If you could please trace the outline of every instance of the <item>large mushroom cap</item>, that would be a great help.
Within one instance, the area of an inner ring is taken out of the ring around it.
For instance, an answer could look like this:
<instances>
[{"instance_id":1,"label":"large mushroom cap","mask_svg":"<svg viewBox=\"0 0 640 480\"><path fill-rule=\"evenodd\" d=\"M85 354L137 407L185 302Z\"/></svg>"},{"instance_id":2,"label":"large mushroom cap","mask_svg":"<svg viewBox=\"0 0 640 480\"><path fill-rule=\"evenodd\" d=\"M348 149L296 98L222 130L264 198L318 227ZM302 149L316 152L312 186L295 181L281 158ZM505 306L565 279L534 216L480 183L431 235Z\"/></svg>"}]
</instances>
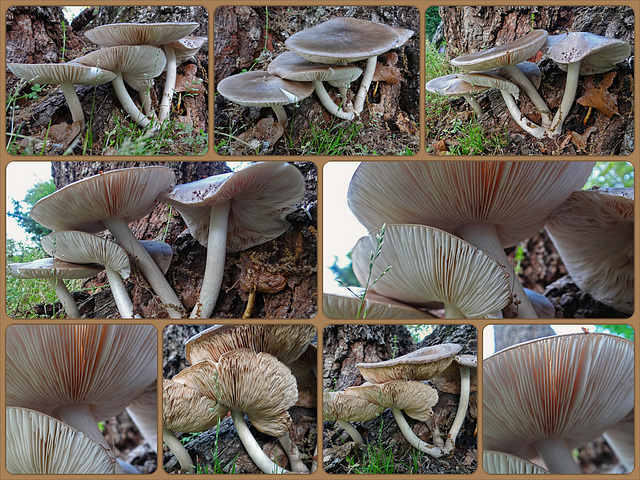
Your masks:
<instances>
[{"instance_id":1,"label":"large mushroom cap","mask_svg":"<svg viewBox=\"0 0 640 480\"><path fill-rule=\"evenodd\" d=\"M464 70L487 70L515 64L526 61L542 48L549 33L544 30L533 30L522 37L510 42L484 50L457 57L451 60L451 64Z\"/></svg>"},{"instance_id":2,"label":"large mushroom cap","mask_svg":"<svg viewBox=\"0 0 640 480\"><path fill-rule=\"evenodd\" d=\"M113 170L86 178L70 184L36 202L30 214L34 220L52 230L79 230L96 233L106 229L100 220L114 218L124 218L127 224L151 212L157 203L158 194L170 186L176 178L171 168L159 166L149 166Z\"/></svg>"},{"instance_id":3,"label":"large mushroom cap","mask_svg":"<svg viewBox=\"0 0 640 480\"><path fill-rule=\"evenodd\" d=\"M397 32L392 28L382 24L360 19L344 17L338 17L296 33L285 41L286 48L312 62L337 64L346 63L362 60L381 54L401 44Z\"/></svg>"},{"instance_id":4,"label":"large mushroom cap","mask_svg":"<svg viewBox=\"0 0 640 480\"><path fill-rule=\"evenodd\" d=\"M432 315L395 300L380 295L370 290L366 294L364 305L358 315L362 302L356 294L361 295L364 289L355 287L342 288L331 291L323 291L323 312L328 318L347 319L365 318L364 313L366 312L366 319L385 318L397 318L412 319L437 318ZM437 306L442 309L442 304Z\"/></svg>"},{"instance_id":5,"label":"large mushroom cap","mask_svg":"<svg viewBox=\"0 0 640 480\"><path fill-rule=\"evenodd\" d=\"M208 246L209 225L211 206L229 201L231 202L228 218L227 250L231 252L240 251L276 238L291 227L285 217L296 209L295 205L301 201L304 195L304 179L298 169L287 163L262 162L254 164L232 173L217 175L186 184L178 185L162 193L159 198L176 207L180 212L189 228L191 235L203 245Z\"/></svg>"},{"instance_id":6,"label":"large mushroom cap","mask_svg":"<svg viewBox=\"0 0 640 480\"><path fill-rule=\"evenodd\" d=\"M57 64L26 64L8 63L7 66L15 75L32 83L45 84L59 84L66 83L88 85L99 85L110 82L115 78L115 74L107 69L102 64L100 69L95 66L86 66L69 63Z\"/></svg>"},{"instance_id":7,"label":"large mushroom cap","mask_svg":"<svg viewBox=\"0 0 640 480\"><path fill-rule=\"evenodd\" d=\"M360 363L356 365L363 377L369 382L378 384L398 379L415 380L427 380L436 376L450 365L457 353L461 350L462 346L457 344L441 344L422 348L408 354L389 360L373 363Z\"/></svg>"},{"instance_id":8,"label":"large mushroom cap","mask_svg":"<svg viewBox=\"0 0 640 480\"><path fill-rule=\"evenodd\" d=\"M632 314L634 309L634 211L633 188L615 190L601 189L573 192L568 199L551 213L545 226L565 265L572 279L580 289L590 294L593 298L624 313Z\"/></svg>"},{"instance_id":9,"label":"large mushroom cap","mask_svg":"<svg viewBox=\"0 0 640 480\"><path fill-rule=\"evenodd\" d=\"M283 79L277 76L261 71L250 71L225 78L218 83L217 88L218 92L229 100L242 106L257 107L270 107L276 105L285 105L303 100L313 93L314 87L310 82L297 82Z\"/></svg>"},{"instance_id":10,"label":"large mushroom cap","mask_svg":"<svg viewBox=\"0 0 640 480\"><path fill-rule=\"evenodd\" d=\"M529 459L548 442L554 439L562 439L570 449L585 444L625 417L634 406L634 343L619 336L596 333L582 333L547 337L516 345L501 351L483 361L483 444L486 449L501 451Z\"/></svg>"},{"instance_id":11,"label":"large mushroom cap","mask_svg":"<svg viewBox=\"0 0 640 480\"><path fill-rule=\"evenodd\" d=\"M343 391L336 392L323 392L323 416L324 420L336 421L341 420L349 422L361 422L370 420L381 414L381 409L380 405L354 395L348 395Z\"/></svg>"},{"instance_id":12,"label":"large mushroom cap","mask_svg":"<svg viewBox=\"0 0 640 480\"><path fill-rule=\"evenodd\" d=\"M20 264L7 264L7 271L11 276L22 279L43 279L47 278L68 279L80 279L89 277L95 275L104 269L100 265L71 263L52 258L46 258Z\"/></svg>"},{"instance_id":13,"label":"large mushroom cap","mask_svg":"<svg viewBox=\"0 0 640 480\"><path fill-rule=\"evenodd\" d=\"M358 67L349 65L333 65L311 62L292 52L285 52L274 59L268 66L268 72L273 75L289 80L305 82L316 80L348 84L356 79L362 74L362 70Z\"/></svg>"},{"instance_id":14,"label":"large mushroom cap","mask_svg":"<svg viewBox=\"0 0 640 480\"><path fill-rule=\"evenodd\" d=\"M216 426L219 420L217 404L194 388L172 380L163 379L162 423L164 427L180 432L190 433L201 432Z\"/></svg>"},{"instance_id":15,"label":"large mushroom cap","mask_svg":"<svg viewBox=\"0 0 640 480\"><path fill-rule=\"evenodd\" d=\"M263 325L252 324L248 325L220 325L211 327L186 340L186 360L193 364L205 360L218 362L223 354L238 348L250 349L256 352L264 352L273 355L286 364L292 363L303 354L317 334L315 327L311 325Z\"/></svg>"},{"instance_id":16,"label":"large mushroom cap","mask_svg":"<svg viewBox=\"0 0 640 480\"><path fill-rule=\"evenodd\" d=\"M63 474L115 474L115 461L104 448L88 436L47 415L30 409L7 407L6 412L6 468L12 474L42 475Z\"/></svg>"},{"instance_id":17,"label":"large mushroom cap","mask_svg":"<svg viewBox=\"0 0 640 480\"><path fill-rule=\"evenodd\" d=\"M103 25L92 29L85 32L86 37L96 44L111 47L125 45L149 45L158 46L176 41L188 35L200 25L196 22L162 22L160 23L122 23Z\"/></svg>"},{"instance_id":18,"label":"large mushroom cap","mask_svg":"<svg viewBox=\"0 0 640 480\"><path fill-rule=\"evenodd\" d=\"M565 34L549 36L542 49L562 70L566 71L570 63L580 62L580 75L590 75L607 72L630 55L631 48L629 43L618 39L601 36L586 32L569 32Z\"/></svg>"}]
</instances>

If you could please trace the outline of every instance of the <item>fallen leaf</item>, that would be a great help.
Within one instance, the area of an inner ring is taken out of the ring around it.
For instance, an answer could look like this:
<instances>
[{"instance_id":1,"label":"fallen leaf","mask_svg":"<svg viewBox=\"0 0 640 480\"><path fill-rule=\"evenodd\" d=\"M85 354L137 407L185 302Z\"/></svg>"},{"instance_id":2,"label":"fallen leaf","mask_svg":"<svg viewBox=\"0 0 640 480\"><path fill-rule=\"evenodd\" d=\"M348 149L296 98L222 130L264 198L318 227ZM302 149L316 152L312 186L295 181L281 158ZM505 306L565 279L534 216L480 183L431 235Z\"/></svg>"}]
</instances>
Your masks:
<instances>
[{"instance_id":1,"label":"fallen leaf","mask_svg":"<svg viewBox=\"0 0 640 480\"><path fill-rule=\"evenodd\" d=\"M595 108L608 117L614 115L619 115L617 105L617 95L611 93L606 91L612 84L617 72L609 72L604 77L599 86L594 86L594 75L586 77L585 84L585 91L584 95L575 101L584 106Z\"/></svg>"},{"instance_id":2,"label":"fallen leaf","mask_svg":"<svg viewBox=\"0 0 640 480\"><path fill-rule=\"evenodd\" d=\"M262 119L249 131L243 133L238 136L238 140L250 145L254 149L261 148L259 147L267 148L271 147L284 133L284 127L279 122L275 122L273 118L267 117Z\"/></svg>"},{"instance_id":3,"label":"fallen leaf","mask_svg":"<svg viewBox=\"0 0 640 480\"><path fill-rule=\"evenodd\" d=\"M201 79L196 77L197 68L196 65L188 64L184 66L185 74L183 75L177 75L175 87L174 88L175 92L190 92L188 93L204 92L204 86Z\"/></svg>"},{"instance_id":4,"label":"fallen leaf","mask_svg":"<svg viewBox=\"0 0 640 480\"><path fill-rule=\"evenodd\" d=\"M55 143L60 143L65 150L81 132L81 127L80 122L75 122L71 124L63 123L52 125L49 129L49 139Z\"/></svg>"},{"instance_id":5,"label":"fallen leaf","mask_svg":"<svg viewBox=\"0 0 640 480\"><path fill-rule=\"evenodd\" d=\"M591 134L595 131L597 131L597 127L593 126L587 128L583 134L579 134L573 131L569 131L570 137L572 141L576 146L579 150L583 151L587 148L588 144L588 139Z\"/></svg>"},{"instance_id":6,"label":"fallen leaf","mask_svg":"<svg viewBox=\"0 0 640 480\"><path fill-rule=\"evenodd\" d=\"M433 147L433 153L436 154L441 154L446 152L448 148L446 143L444 139L441 139L433 144L432 149Z\"/></svg>"}]
</instances>

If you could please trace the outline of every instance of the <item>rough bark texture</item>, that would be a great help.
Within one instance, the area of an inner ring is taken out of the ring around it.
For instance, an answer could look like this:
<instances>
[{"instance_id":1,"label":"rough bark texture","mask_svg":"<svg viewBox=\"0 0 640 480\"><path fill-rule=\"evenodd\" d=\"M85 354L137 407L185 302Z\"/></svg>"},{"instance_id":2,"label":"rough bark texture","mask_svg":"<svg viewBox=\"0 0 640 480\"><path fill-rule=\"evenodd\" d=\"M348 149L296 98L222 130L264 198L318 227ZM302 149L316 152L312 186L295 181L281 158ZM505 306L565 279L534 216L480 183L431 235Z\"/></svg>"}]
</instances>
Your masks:
<instances>
[{"instance_id":1,"label":"rough bark texture","mask_svg":"<svg viewBox=\"0 0 640 480\"><path fill-rule=\"evenodd\" d=\"M330 325L324 328L323 391L341 390L349 386L360 384L364 381L355 368L356 363L364 361L371 362L389 359L407 353L420 347L447 342L454 342L464 345L464 353L477 353L477 330L471 325L437 325L433 332L418 345L413 342L407 329L400 325ZM380 417L366 422L352 422L363 437L366 445L391 449L393 456L393 471L388 473L438 474L445 473L469 474L475 471L477 466L477 440L474 434L477 412L477 393L472 393L466 419L456 441L456 448L450 455L435 459L423 454L419 455L416 468L413 468L412 448L404 438L397 425L389 408ZM348 455L360 464L367 461L362 451L358 450L338 424L333 422L323 422L323 466L327 473L353 473L346 459ZM439 399L437 405L433 407L435 424L446 434L456 414L459 396L438 391ZM431 441L431 431L426 424L407 418L414 432L423 440Z\"/></svg>"},{"instance_id":2,"label":"rough bark texture","mask_svg":"<svg viewBox=\"0 0 640 480\"><path fill-rule=\"evenodd\" d=\"M497 352L509 346L535 339L550 336L556 333L547 325L496 325L493 326L494 334L494 342L495 346L494 351Z\"/></svg>"},{"instance_id":3,"label":"rough bark texture","mask_svg":"<svg viewBox=\"0 0 640 480\"><path fill-rule=\"evenodd\" d=\"M404 45L394 50L399 56L396 66L402 73L401 81L393 85L381 82L372 84L361 118L364 127L347 148L346 154L363 153L356 148L357 144L368 146L369 152L375 150L379 154L398 154L408 148L415 152L419 138L417 127L420 84L419 79L419 13L414 7L267 7L250 7L218 7L215 11L215 82L245 70L266 71L269 62L287 50L284 41L293 34L335 17L353 17L413 30L415 34ZM328 113L313 94L296 107L286 106L291 125L286 128L284 138L272 145L264 145L261 154L296 154L307 153L301 139L306 139L310 124L321 130L328 129L333 125L346 125ZM224 154L250 154L255 152L236 143L224 148L221 143L227 139L226 134L236 135L247 130L265 116L274 116L270 108L253 108L237 106L218 94L215 100L214 122L217 135L216 143L218 152ZM381 55L378 64L394 63L393 55ZM359 80L351 88L353 100ZM364 68L365 61L356 64Z\"/></svg>"},{"instance_id":4,"label":"rough bark texture","mask_svg":"<svg viewBox=\"0 0 640 480\"><path fill-rule=\"evenodd\" d=\"M608 92L617 96L618 115L608 117L595 109L585 122L588 108L574 102L560 136L538 140L523 131L510 116L499 92L493 89L477 97L485 112L479 120L487 135L506 136L507 143L496 150L483 153L541 155L629 155L634 149L634 100L632 63L622 62L613 70L617 73ZM583 31L624 40L634 46L634 14L630 7L596 7L440 7L444 37L447 43L447 56L451 58L505 43L520 37L532 29L546 29L550 35L570 31ZM564 91L566 75L549 59L539 53L530 60L538 64L543 74L542 84L538 90L552 111L558 108ZM433 153L446 153L457 141L449 139L444 125L437 125L442 120L427 118L427 146ZM523 114L540 125L540 116L525 94L518 103ZM461 100L454 100L452 105L467 122L469 107ZM576 98L584 94L585 79L581 77ZM596 85L602 81L604 74L594 76Z\"/></svg>"},{"instance_id":5,"label":"rough bark texture","mask_svg":"<svg viewBox=\"0 0 640 480\"><path fill-rule=\"evenodd\" d=\"M287 318L310 318L315 314L317 301L317 254L316 250L317 240L316 228L317 216L317 172L314 163L300 162L295 164L301 170L306 182L305 196L299 208L288 217L293 227L276 239L245 251L227 255L223 284L212 318L242 318L249 295L237 285L242 273L242 258L252 264L262 266L272 272L282 274L287 277L287 286L276 294L257 294L252 317ZM149 215L131 224L132 231L141 240L163 240L174 248L174 256L172 264L166 276L189 312L196 302L205 267L206 251L189 233L178 212L170 209L165 203L159 203ZM224 162L52 162L53 177L57 188L99 172L120 168L156 164L170 166L176 174L177 183L185 183L216 174L230 171ZM140 274L135 269L128 285L137 312L144 318L166 317L165 312ZM117 318L118 314L108 288L85 300L80 307L82 315L88 318ZM98 277L87 282L86 286L97 286L106 284L106 276L103 272Z\"/></svg>"},{"instance_id":6,"label":"rough bark texture","mask_svg":"<svg viewBox=\"0 0 640 480\"><path fill-rule=\"evenodd\" d=\"M97 26L110 23L188 22L196 21L201 24L191 35L208 36L208 10L202 7L183 7L179 6L141 7L87 7L70 25L66 23L64 33L62 23L64 19L61 7L10 7L7 13L7 63L62 63L62 51L64 47L64 61L72 60L100 48L85 37L84 32ZM59 86L45 86L42 94L35 95L35 100L18 99L15 114L7 113L7 131L33 137L21 141L17 153L41 150L46 135L49 142L44 147L44 153L58 155L64 153L73 138L54 133L55 128L47 133L47 126L60 124L65 128L71 121L71 114ZM195 64L197 77L202 79L204 88L196 95L175 94L169 119L176 121L171 131L172 142L162 147L158 153L171 154L203 154L207 145L195 144L191 138L197 131L208 132L208 46L206 42L194 58L177 67L177 77L186 76L186 67ZM109 83L98 86L75 86L76 91L83 107L87 124L91 121L92 140L85 154L131 154L131 147L124 148L122 142L114 142L114 137L125 117L122 112L122 107ZM156 108L162 95L165 76L164 71L155 81L151 90L152 104ZM13 94L18 78L7 69L7 98ZM23 96L33 91L29 83L21 92ZM82 140L72 153L82 154ZM130 89L131 96L137 101L139 94ZM136 138L138 134L124 135Z\"/></svg>"}]
</instances>

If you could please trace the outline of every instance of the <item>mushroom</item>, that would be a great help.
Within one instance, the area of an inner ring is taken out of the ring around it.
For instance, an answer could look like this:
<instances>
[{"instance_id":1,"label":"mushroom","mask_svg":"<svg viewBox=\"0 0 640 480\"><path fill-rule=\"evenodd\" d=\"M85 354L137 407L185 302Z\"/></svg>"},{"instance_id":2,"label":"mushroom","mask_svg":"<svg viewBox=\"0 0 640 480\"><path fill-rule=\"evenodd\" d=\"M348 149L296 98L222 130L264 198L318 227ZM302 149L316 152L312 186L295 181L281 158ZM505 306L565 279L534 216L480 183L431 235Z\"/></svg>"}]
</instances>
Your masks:
<instances>
[{"instance_id":1,"label":"mushroom","mask_svg":"<svg viewBox=\"0 0 640 480\"><path fill-rule=\"evenodd\" d=\"M387 225L384 237L384 246L375 263L370 267L370 252L375 248L376 236L380 236L380 229L371 230L369 237L362 237L352 250L353 270L360 283L365 284L370 271L371 277L378 279L373 289L377 293L404 303L416 305L432 302L443 302L446 318L479 318L499 311L511 303L511 287L503 267L491 257L472 245L444 231L420 225Z\"/></svg>"},{"instance_id":2,"label":"mushroom","mask_svg":"<svg viewBox=\"0 0 640 480\"><path fill-rule=\"evenodd\" d=\"M477 118L481 117L483 113L482 108L472 95L491 89L490 87L478 85L465 81L462 74L452 74L444 76L433 78L426 83L426 91L434 94L450 96L462 96L473 109Z\"/></svg>"},{"instance_id":3,"label":"mushroom","mask_svg":"<svg viewBox=\"0 0 640 480\"><path fill-rule=\"evenodd\" d=\"M330 65L311 62L292 52L287 52L280 55L268 65L268 72L284 79L303 82L312 82L316 93L323 106L333 115L341 119L352 120L354 116L354 111L346 111L346 88L363 73L359 67L348 65ZM342 102L340 106L336 106L328 94L323 84L324 80L341 88Z\"/></svg>"},{"instance_id":4,"label":"mushroom","mask_svg":"<svg viewBox=\"0 0 640 480\"><path fill-rule=\"evenodd\" d=\"M82 106L73 85L100 85L112 81L116 78L116 74L97 66L82 66L69 63L61 64L24 64L8 63L7 67L17 76L31 83L46 84L59 84L72 114L73 123L79 122L82 130L86 126Z\"/></svg>"},{"instance_id":5,"label":"mushroom","mask_svg":"<svg viewBox=\"0 0 640 480\"><path fill-rule=\"evenodd\" d=\"M604 431L603 436L616 455L620 462L625 468L628 473L634 470L635 431L634 426L634 408L621 421Z\"/></svg>"},{"instance_id":6,"label":"mushroom","mask_svg":"<svg viewBox=\"0 0 640 480\"><path fill-rule=\"evenodd\" d=\"M117 169L92 176L70 184L36 202L30 214L33 219L52 230L79 230L95 233L108 229L119 243L138 263L140 270L162 302L171 318L182 318L183 307L179 299L156 264L128 227L128 223L150 213L156 205L158 194L170 186L176 178L171 168L157 166Z\"/></svg>"},{"instance_id":7,"label":"mushroom","mask_svg":"<svg viewBox=\"0 0 640 480\"><path fill-rule=\"evenodd\" d=\"M114 453L97 426L97 422L105 420L122 412L132 400L157 378L157 329L150 325L85 325L79 324L30 325L11 325L6 330L6 405L33 409L60 419L70 426L85 433L102 446L115 462ZM116 465L116 471L121 474L121 468Z\"/></svg>"},{"instance_id":8,"label":"mushroom","mask_svg":"<svg viewBox=\"0 0 640 480\"><path fill-rule=\"evenodd\" d=\"M149 88L150 82L164 70L167 60L162 50L156 47L147 45L138 45L136 46L125 46L111 47L97 50L75 60L72 62L84 65L106 67L116 74L112 82L116 95L126 111L135 122L142 127L149 125L150 121L137 107L127 91L124 80L137 92L146 92Z\"/></svg>"},{"instance_id":9,"label":"mushroom","mask_svg":"<svg viewBox=\"0 0 640 480\"><path fill-rule=\"evenodd\" d=\"M311 62L334 64L350 63L362 60L368 60L355 101L353 111L360 114L364 107L364 102L372 80L377 62L377 56L405 43L414 34L412 30L393 27L366 20L346 17L338 17L301 31L294 34L285 41L285 46L290 50Z\"/></svg>"},{"instance_id":10,"label":"mushroom","mask_svg":"<svg viewBox=\"0 0 640 480\"><path fill-rule=\"evenodd\" d=\"M51 258L47 258L20 264L7 264L7 273L14 277L22 279L44 279L48 280L54 289L64 308L68 318L80 318L80 313L73 297L64 283L63 279L83 279L94 275L100 272L103 268L97 265L81 265L67 262Z\"/></svg>"},{"instance_id":11,"label":"mushroom","mask_svg":"<svg viewBox=\"0 0 640 480\"><path fill-rule=\"evenodd\" d=\"M630 45L624 41L584 32L569 32L565 34L549 36L542 49L545 54L558 64L561 69L567 71L566 83L561 103L550 125L549 130L554 136L561 133L563 124L573 104L577 89L579 75L590 75L606 72L614 68L615 64L620 62L629 56L631 49Z\"/></svg>"},{"instance_id":12,"label":"mushroom","mask_svg":"<svg viewBox=\"0 0 640 480\"><path fill-rule=\"evenodd\" d=\"M41 475L64 474L115 474L115 459L110 456L105 448L88 436L52 417L30 409L6 407L6 470L12 474Z\"/></svg>"},{"instance_id":13,"label":"mushroom","mask_svg":"<svg viewBox=\"0 0 640 480\"><path fill-rule=\"evenodd\" d=\"M489 474L529 475L534 474L549 474L548 471L533 463L515 456L500 452L487 450L483 450L482 460L484 471Z\"/></svg>"},{"instance_id":14,"label":"mushroom","mask_svg":"<svg viewBox=\"0 0 640 480\"><path fill-rule=\"evenodd\" d=\"M357 446L364 446L364 441L362 436L358 431L350 422L361 422L370 420L381 414L383 409L378 403L373 403L366 399L353 395L349 395L342 391L336 392L323 392L323 417L325 420L336 421L354 441Z\"/></svg>"},{"instance_id":15,"label":"mushroom","mask_svg":"<svg viewBox=\"0 0 640 480\"><path fill-rule=\"evenodd\" d=\"M283 105L299 102L313 93L314 89L312 82L297 82L286 80L266 72L256 71L249 71L222 79L217 86L217 91L227 99L242 106L257 107L271 107L276 115L279 123L286 127L288 120Z\"/></svg>"},{"instance_id":16,"label":"mushroom","mask_svg":"<svg viewBox=\"0 0 640 480\"><path fill-rule=\"evenodd\" d=\"M147 443L156 454L157 452L158 435L157 422L157 409L158 385L156 379L143 391L130 402L126 410L132 420Z\"/></svg>"},{"instance_id":17,"label":"mushroom","mask_svg":"<svg viewBox=\"0 0 640 480\"><path fill-rule=\"evenodd\" d=\"M483 444L485 449L502 451L524 458L540 455L551 473L582 473L571 454L571 449L587 443L624 418L634 406L634 343L619 336L596 333L581 333L548 337L527 342L504 349L483 361Z\"/></svg>"},{"instance_id":18,"label":"mushroom","mask_svg":"<svg viewBox=\"0 0 640 480\"><path fill-rule=\"evenodd\" d=\"M435 227L459 236L491 256L507 269L516 299L522 302L518 308L518 317L537 318L503 249L514 245L536 233L544 224L548 215L574 191L581 189L591 173L594 162L435 162L424 162L363 162L354 173L347 195L348 205L358 220L370 230L386 223L410 223Z\"/></svg>"},{"instance_id":19,"label":"mushroom","mask_svg":"<svg viewBox=\"0 0 640 480\"><path fill-rule=\"evenodd\" d=\"M591 190L574 192L550 214L545 227L572 279L580 289L590 294L593 298L626 314L632 314L634 310L634 200L633 187L612 189L602 188Z\"/></svg>"},{"instance_id":20,"label":"mushroom","mask_svg":"<svg viewBox=\"0 0 640 480\"><path fill-rule=\"evenodd\" d=\"M264 162L254 164L232 173L217 175L193 182L176 186L160 194L159 198L177 209L185 220L192 236L207 248L207 261L199 299L191 313L191 318L209 318L214 310L223 277L226 251L236 252L270 241L285 232L290 226L286 219L287 215L295 210L295 205L301 201L304 195L304 179L298 169L287 163Z\"/></svg>"}]
</instances>

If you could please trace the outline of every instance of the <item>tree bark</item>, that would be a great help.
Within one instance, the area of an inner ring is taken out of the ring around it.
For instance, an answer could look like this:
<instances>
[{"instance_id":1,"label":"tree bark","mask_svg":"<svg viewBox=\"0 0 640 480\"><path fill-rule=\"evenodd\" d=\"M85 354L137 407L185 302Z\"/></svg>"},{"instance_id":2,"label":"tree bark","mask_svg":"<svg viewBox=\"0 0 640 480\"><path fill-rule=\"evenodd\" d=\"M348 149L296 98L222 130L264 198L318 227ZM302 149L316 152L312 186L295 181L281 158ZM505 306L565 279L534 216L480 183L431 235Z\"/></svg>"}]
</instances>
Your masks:
<instances>
[{"instance_id":1,"label":"tree bark","mask_svg":"<svg viewBox=\"0 0 640 480\"><path fill-rule=\"evenodd\" d=\"M494 341L495 347L494 351L497 352L503 349L516 344L539 338L556 335L549 325L499 325L497 324L493 326L494 332Z\"/></svg>"}]
</instances>

